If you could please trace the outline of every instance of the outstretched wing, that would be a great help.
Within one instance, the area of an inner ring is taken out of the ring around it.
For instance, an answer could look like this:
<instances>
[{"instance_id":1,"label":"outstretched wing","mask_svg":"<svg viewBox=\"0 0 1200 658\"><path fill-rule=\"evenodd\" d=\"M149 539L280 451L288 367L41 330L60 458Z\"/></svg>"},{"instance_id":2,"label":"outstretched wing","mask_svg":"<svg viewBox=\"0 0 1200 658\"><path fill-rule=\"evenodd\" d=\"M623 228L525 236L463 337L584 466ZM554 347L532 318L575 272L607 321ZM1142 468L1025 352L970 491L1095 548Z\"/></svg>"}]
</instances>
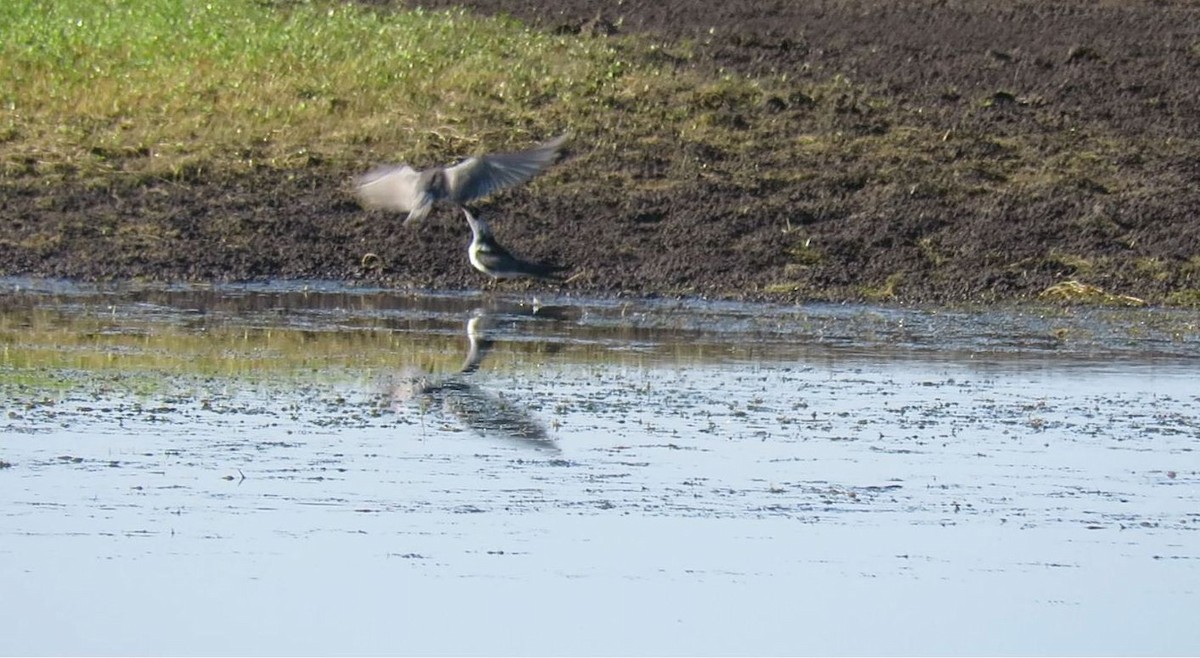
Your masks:
<instances>
[{"instance_id":1,"label":"outstretched wing","mask_svg":"<svg viewBox=\"0 0 1200 658\"><path fill-rule=\"evenodd\" d=\"M408 212L423 206L428 206L432 200L428 190L422 189L421 180L421 173L406 165L386 165L375 168L357 179L357 195L364 206L371 208L380 208L404 212Z\"/></svg>"},{"instance_id":2,"label":"outstretched wing","mask_svg":"<svg viewBox=\"0 0 1200 658\"><path fill-rule=\"evenodd\" d=\"M490 154L468 159L445 170L449 198L456 203L462 204L485 197L501 189L524 183L555 162L568 136L564 135L532 149L509 153Z\"/></svg>"}]
</instances>

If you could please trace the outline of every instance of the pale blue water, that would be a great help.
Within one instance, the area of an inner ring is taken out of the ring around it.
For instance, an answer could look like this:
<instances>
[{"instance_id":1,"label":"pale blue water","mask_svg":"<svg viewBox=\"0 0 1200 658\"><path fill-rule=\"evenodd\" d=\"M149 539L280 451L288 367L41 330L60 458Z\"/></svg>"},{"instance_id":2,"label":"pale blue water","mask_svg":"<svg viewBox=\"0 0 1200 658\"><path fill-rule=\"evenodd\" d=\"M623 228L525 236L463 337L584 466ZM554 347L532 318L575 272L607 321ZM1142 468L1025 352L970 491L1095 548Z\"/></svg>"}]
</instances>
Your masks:
<instances>
[{"instance_id":1,"label":"pale blue water","mask_svg":"<svg viewBox=\"0 0 1200 658\"><path fill-rule=\"evenodd\" d=\"M854 307L785 307L555 298L565 315L555 321L491 299L485 334L495 341L471 375L350 372L322 385L205 380L183 393L120 394L90 380L54 396L10 393L0 428L0 567L0 654L1196 654L1200 648L1194 608L1200 583L1200 400L1195 324L1185 313L1053 310L984 312ZM419 296L314 286L97 290L42 282L19 282L33 296L7 289L8 303L169 323L240 323L331 331L370 327L400 335L457 334L482 299L460 295Z\"/></svg>"}]
</instances>

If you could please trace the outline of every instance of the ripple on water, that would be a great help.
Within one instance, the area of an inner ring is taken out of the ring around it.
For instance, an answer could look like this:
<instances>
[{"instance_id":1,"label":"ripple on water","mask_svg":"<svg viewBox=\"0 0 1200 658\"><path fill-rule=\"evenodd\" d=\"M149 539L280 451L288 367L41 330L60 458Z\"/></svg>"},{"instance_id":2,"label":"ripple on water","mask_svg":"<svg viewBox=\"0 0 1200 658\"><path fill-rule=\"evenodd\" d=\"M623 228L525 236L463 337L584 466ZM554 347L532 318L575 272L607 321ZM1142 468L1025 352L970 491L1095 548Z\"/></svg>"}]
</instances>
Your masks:
<instances>
[{"instance_id":1,"label":"ripple on water","mask_svg":"<svg viewBox=\"0 0 1200 658\"><path fill-rule=\"evenodd\" d=\"M773 307L689 302L421 295L313 284L98 289L71 284L9 282L4 291L8 411L0 420L0 569L9 592L0 608L15 630L0 639L2 651L341 651L349 627L361 652L471 652L489 641L531 652L701 651L736 635L755 653L957 651L1178 653L1198 649L1190 612L1200 574L1196 549L1200 397L1194 392L1195 325L1173 312L1042 309L981 312L836 306ZM979 619L1005 619L1022 633L996 635ZM105 591L121 615L88 603ZM455 631L466 620L477 632L470 639Z\"/></svg>"}]
</instances>

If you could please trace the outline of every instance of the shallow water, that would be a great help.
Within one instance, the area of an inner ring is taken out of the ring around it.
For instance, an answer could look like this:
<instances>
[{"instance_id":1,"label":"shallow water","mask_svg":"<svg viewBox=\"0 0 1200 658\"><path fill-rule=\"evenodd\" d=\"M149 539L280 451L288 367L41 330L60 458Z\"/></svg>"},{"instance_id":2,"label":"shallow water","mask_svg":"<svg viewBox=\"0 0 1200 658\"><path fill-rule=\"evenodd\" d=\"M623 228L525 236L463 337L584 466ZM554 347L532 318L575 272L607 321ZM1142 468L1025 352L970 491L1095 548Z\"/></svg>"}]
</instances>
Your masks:
<instances>
[{"instance_id":1,"label":"shallow water","mask_svg":"<svg viewBox=\"0 0 1200 658\"><path fill-rule=\"evenodd\" d=\"M9 280L0 285L5 344L6 415L0 418L0 606L0 653L843 654L1196 654L1200 647L1194 607L1200 584L1198 333L1195 313L1158 310L948 310L589 299L394 293L317 283L200 288L123 286L100 289L54 282ZM127 361L164 348L153 337L176 331L190 349L242 329L303 336L302 347L337 367L279 366L297 356L260 341L234 356L252 366L229 375ZM25 358L47 327L65 327L54 348L70 357L47 367Z\"/></svg>"}]
</instances>

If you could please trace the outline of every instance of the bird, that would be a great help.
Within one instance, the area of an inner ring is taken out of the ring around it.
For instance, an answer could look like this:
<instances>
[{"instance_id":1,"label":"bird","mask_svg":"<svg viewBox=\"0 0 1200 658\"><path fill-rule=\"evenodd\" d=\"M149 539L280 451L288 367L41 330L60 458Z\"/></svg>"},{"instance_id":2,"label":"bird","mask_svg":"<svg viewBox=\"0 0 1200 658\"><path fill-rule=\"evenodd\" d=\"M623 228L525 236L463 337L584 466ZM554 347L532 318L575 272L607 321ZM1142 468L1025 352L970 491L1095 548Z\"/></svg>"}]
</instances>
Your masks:
<instances>
[{"instance_id":1,"label":"bird","mask_svg":"<svg viewBox=\"0 0 1200 658\"><path fill-rule=\"evenodd\" d=\"M469 318L466 325L469 348L467 356L458 373L464 375L474 373L479 369L484 357L495 343L488 337L487 329L491 319L489 314L482 309L477 309Z\"/></svg>"},{"instance_id":2,"label":"bird","mask_svg":"<svg viewBox=\"0 0 1200 658\"><path fill-rule=\"evenodd\" d=\"M389 385L393 407L398 413L404 404L416 399L423 408L438 408L455 416L469 429L482 436L494 436L520 445L558 454L560 448L543 423L528 409L508 395L501 395L487 390L474 382L478 380L476 373L493 343L488 334L493 318L485 309L476 309L466 323L469 350L466 360L458 372L438 377L418 376L407 376Z\"/></svg>"},{"instance_id":3,"label":"bird","mask_svg":"<svg viewBox=\"0 0 1200 658\"><path fill-rule=\"evenodd\" d=\"M474 268L494 279L517 278L523 277L546 280L561 280L557 273L568 268L563 266L525 261L515 256L496 241L488 224L483 219L476 217L468 208L462 208L472 232L472 240L468 248L468 258Z\"/></svg>"},{"instance_id":4,"label":"bird","mask_svg":"<svg viewBox=\"0 0 1200 658\"><path fill-rule=\"evenodd\" d=\"M405 164L383 165L375 168L358 178L356 184L357 195L364 206L409 213L402 225L425 218L435 203L445 200L460 207L469 202L486 197L499 190L526 182L556 161L568 136L565 134L533 148L515 152L487 154L466 159L452 166L437 166L419 171Z\"/></svg>"}]
</instances>

